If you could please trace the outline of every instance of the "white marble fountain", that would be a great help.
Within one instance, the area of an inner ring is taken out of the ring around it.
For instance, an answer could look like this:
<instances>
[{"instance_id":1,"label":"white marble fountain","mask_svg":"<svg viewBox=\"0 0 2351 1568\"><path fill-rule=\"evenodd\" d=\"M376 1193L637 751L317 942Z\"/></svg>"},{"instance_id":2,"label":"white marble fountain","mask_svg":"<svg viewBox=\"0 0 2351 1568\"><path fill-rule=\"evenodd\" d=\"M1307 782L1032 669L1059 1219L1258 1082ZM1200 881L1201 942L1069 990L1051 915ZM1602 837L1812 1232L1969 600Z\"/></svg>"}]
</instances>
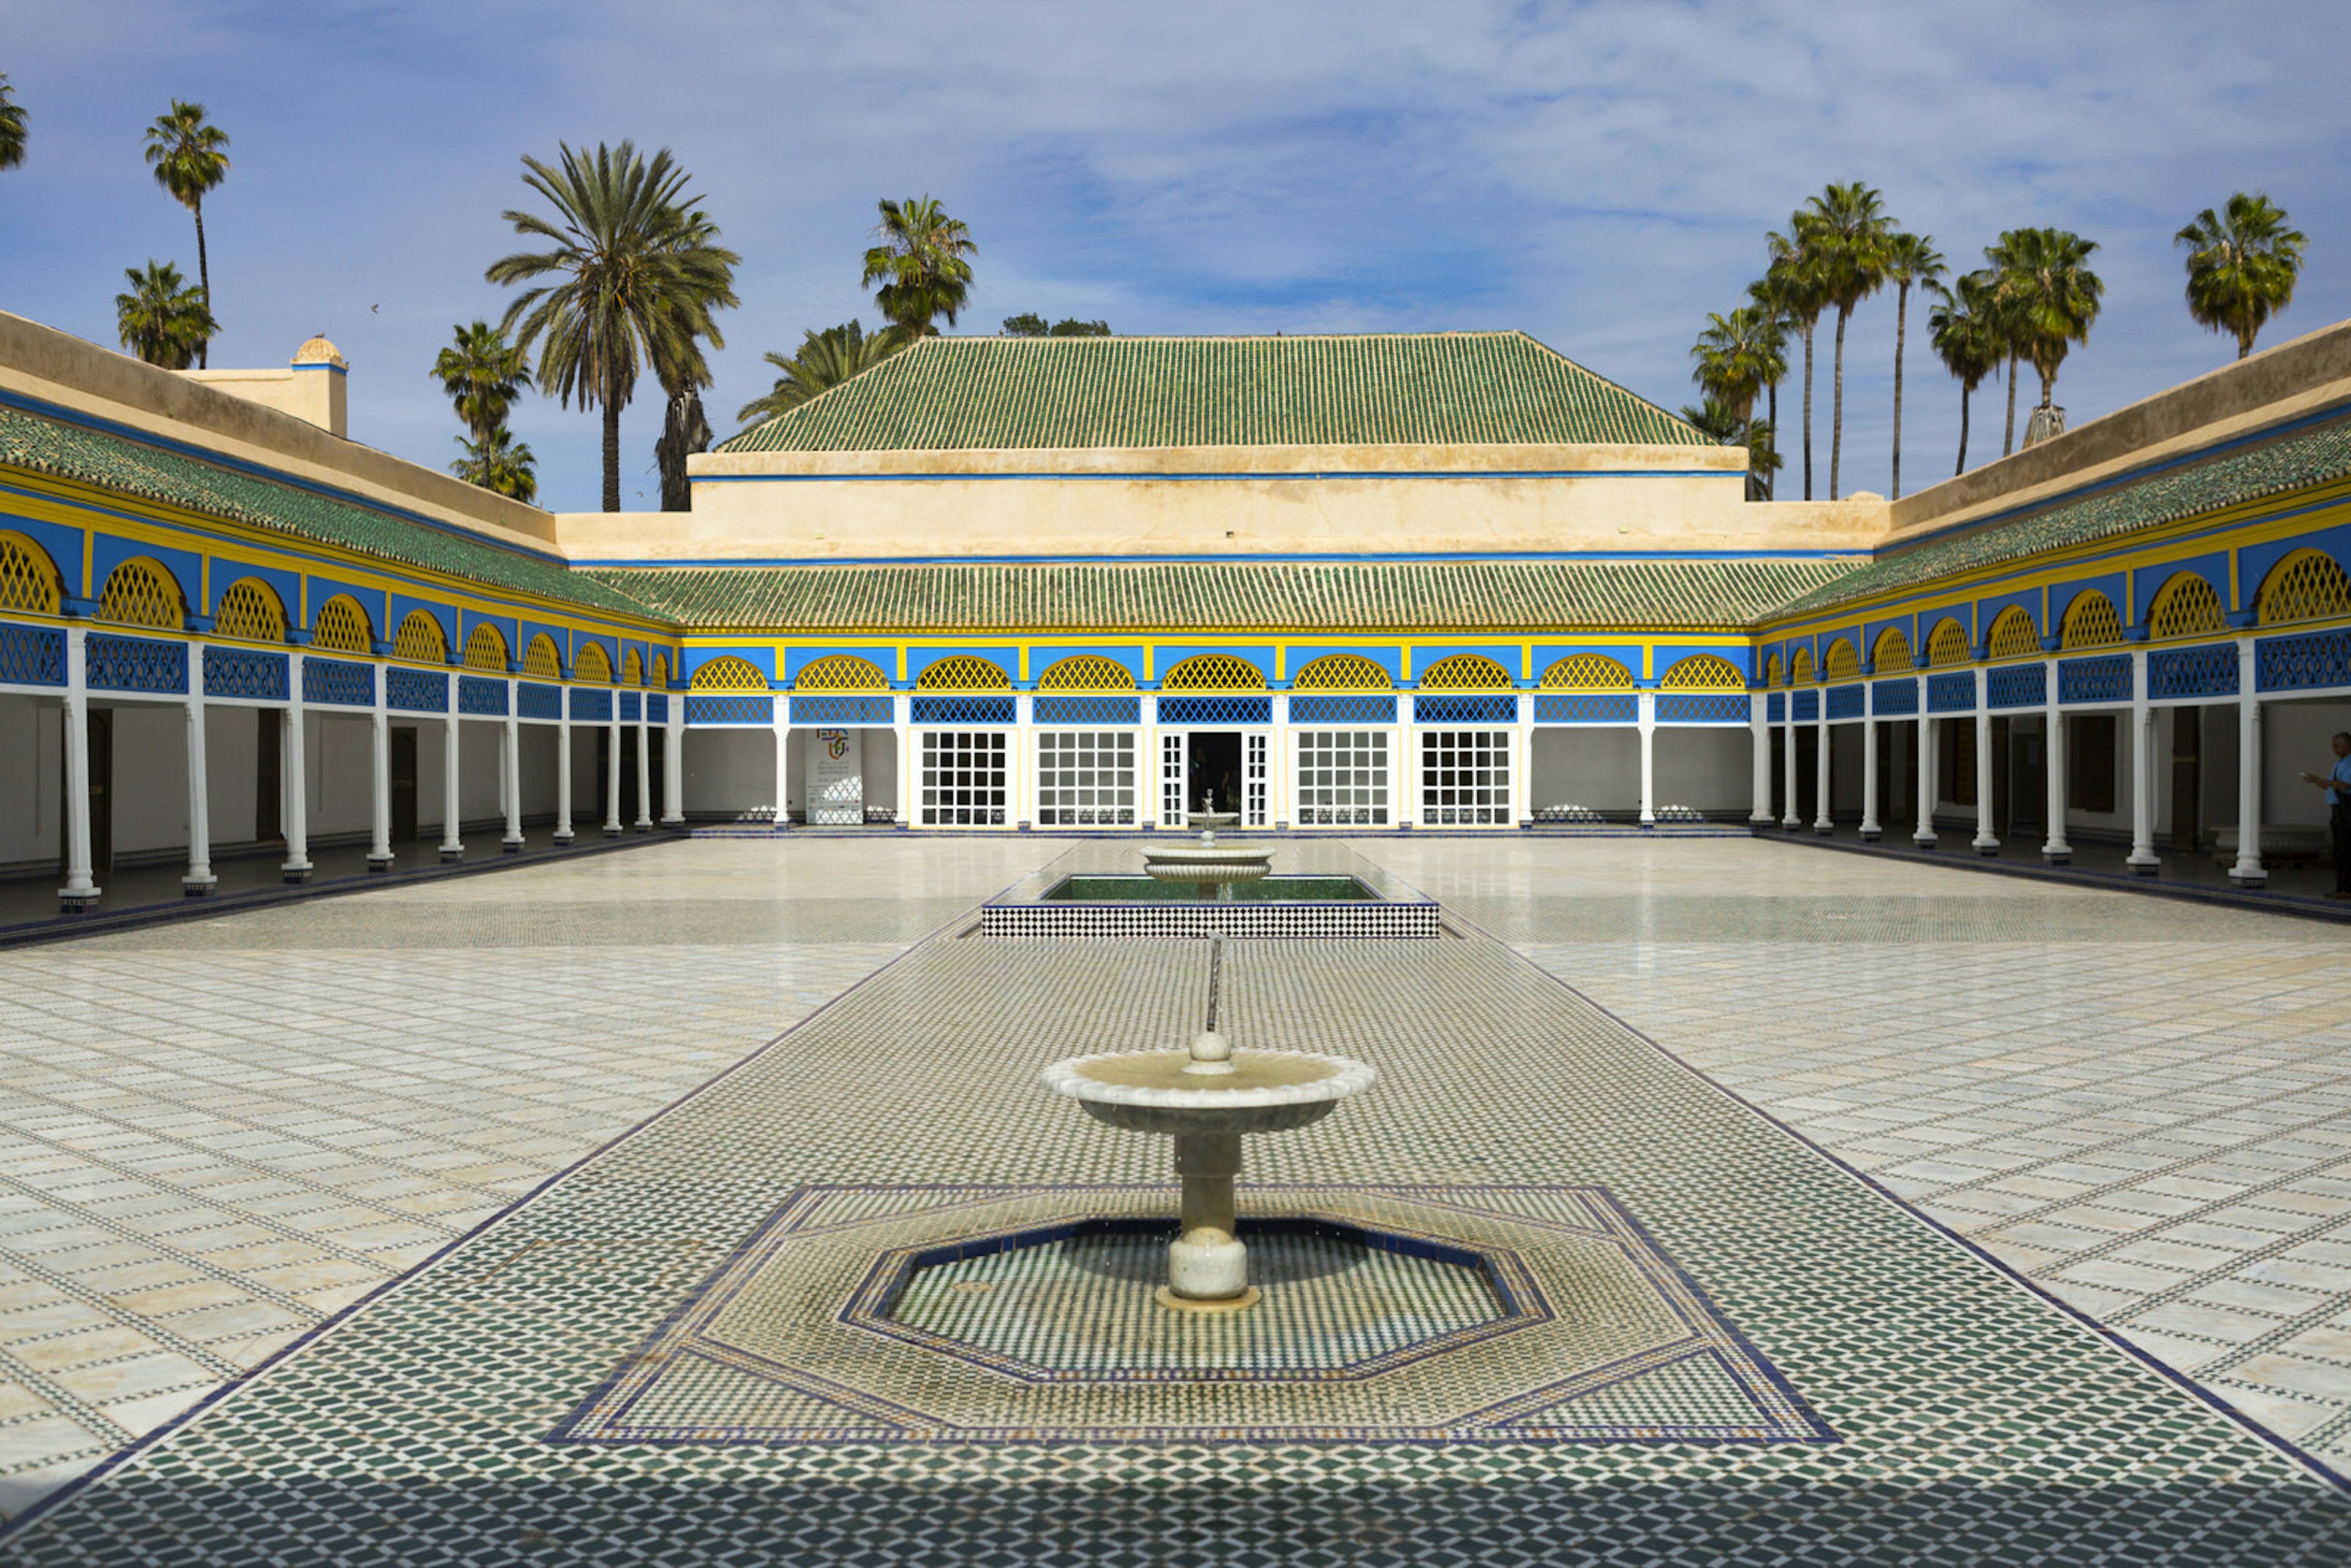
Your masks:
<instances>
[{"instance_id":1,"label":"white marble fountain","mask_svg":"<svg viewBox=\"0 0 2351 1568\"><path fill-rule=\"evenodd\" d=\"M1080 1102L1086 1113L1112 1127L1174 1136L1176 1170L1182 1184L1180 1236L1169 1246L1168 1282L1156 1292L1163 1306L1189 1311L1238 1311L1256 1303L1260 1292L1249 1283L1246 1246L1237 1237L1235 1181L1240 1168L1242 1136L1303 1128L1375 1084L1377 1072L1368 1064L1317 1053L1234 1049L1215 1028L1222 940L1211 937L1209 1026L1193 1038L1188 1050L1103 1053L1061 1061L1044 1070L1046 1087Z\"/></svg>"},{"instance_id":2,"label":"white marble fountain","mask_svg":"<svg viewBox=\"0 0 2351 1568\"><path fill-rule=\"evenodd\" d=\"M1143 850L1145 873L1157 882L1193 884L1202 897L1231 903L1235 884L1260 881L1270 873L1270 849L1216 843L1215 829L1236 823L1238 813L1204 810L1191 814L1191 821L1204 828L1197 844L1150 846Z\"/></svg>"}]
</instances>

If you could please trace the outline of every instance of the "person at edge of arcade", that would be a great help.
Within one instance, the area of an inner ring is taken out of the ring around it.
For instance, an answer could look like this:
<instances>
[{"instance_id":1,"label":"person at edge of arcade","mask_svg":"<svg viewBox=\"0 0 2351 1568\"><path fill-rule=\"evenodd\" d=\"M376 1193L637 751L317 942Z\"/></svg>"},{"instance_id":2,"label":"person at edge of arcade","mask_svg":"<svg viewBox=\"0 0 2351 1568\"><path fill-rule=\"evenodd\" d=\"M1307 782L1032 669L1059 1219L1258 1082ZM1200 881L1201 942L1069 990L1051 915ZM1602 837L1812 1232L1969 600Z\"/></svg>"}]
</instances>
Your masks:
<instances>
[{"instance_id":1,"label":"person at edge of arcade","mask_svg":"<svg viewBox=\"0 0 2351 1568\"><path fill-rule=\"evenodd\" d=\"M2351 732L2336 732L2330 742L2335 759L2326 776L2305 772L2300 775L2303 781L2325 789L2329 806L2335 888L2325 896L2334 900L2351 900Z\"/></svg>"}]
</instances>

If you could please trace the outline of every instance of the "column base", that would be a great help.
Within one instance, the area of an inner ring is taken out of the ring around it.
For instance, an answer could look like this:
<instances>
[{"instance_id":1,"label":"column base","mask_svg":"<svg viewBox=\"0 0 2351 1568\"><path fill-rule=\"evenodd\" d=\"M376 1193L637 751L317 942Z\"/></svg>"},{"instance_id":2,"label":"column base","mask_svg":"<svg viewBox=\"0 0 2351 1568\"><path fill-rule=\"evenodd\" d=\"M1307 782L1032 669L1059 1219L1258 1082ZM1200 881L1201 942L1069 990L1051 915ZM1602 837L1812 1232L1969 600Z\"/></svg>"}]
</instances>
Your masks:
<instances>
[{"instance_id":1,"label":"column base","mask_svg":"<svg viewBox=\"0 0 2351 1568\"><path fill-rule=\"evenodd\" d=\"M2071 852L2069 847L2052 848L2045 845L2040 853L2045 864L2053 866L2063 866L2071 864Z\"/></svg>"},{"instance_id":2,"label":"column base","mask_svg":"<svg viewBox=\"0 0 2351 1568\"><path fill-rule=\"evenodd\" d=\"M311 880L314 868L308 861L298 864L287 863L281 865L281 880L287 884L298 884L306 883Z\"/></svg>"},{"instance_id":3,"label":"column base","mask_svg":"<svg viewBox=\"0 0 2351 1568\"><path fill-rule=\"evenodd\" d=\"M1914 833L1911 841L1916 850L1930 852L1938 849L1938 836L1932 833Z\"/></svg>"},{"instance_id":4,"label":"column base","mask_svg":"<svg viewBox=\"0 0 2351 1568\"><path fill-rule=\"evenodd\" d=\"M2231 884L2240 888L2255 889L2266 887L2266 871L2259 867L2245 867L2241 865L2231 869L2228 874Z\"/></svg>"},{"instance_id":5,"label":"column base","mask_svg":"<svg viewBox=\"0 0 2351 1568\"><path fill-rule=\"evenodd\" d=\"M659 825L665 828L684 827L686 820L682 814L665 815L659 820Z\"/></svg>"},{"instance_id":6,"label":"column base","mask_svg":"<svg viewBox=\"0 0 2351 1568\"><path fill-rule=\"evenodd\" d=\"M438 850L439 862L444 864L455 864L463 862L465 852L462 845L452 846L444 845Z\"/></svg>"},{"instance_id":7,"label":"column base","mask_svg":"<svg viewBox=\"0 0 2351 1568\"><path fill-rule=\"evenodd\" d=\"M609 838L616 838L622 836L623 831L620 826L608 824L601 829L601 837Z\"/></svg>"},{"instance_id":8,"label":"column base","mask_svg":"<svg viewBox=\"0 0 2351 1568\"><path fill-rule=\"evenodd\" d=\"M1983 856L1996 856L2001 846L1998 839L1989 839L1980 838L1971 841L1971 846L1978 854Z\"/></svg>"},{"instance_id":9,"label":"column base","mask_svg":"<svg viewBox=\"0 0 2351 1568\"><path fill-rule=\"evenodd\" d=\"M559 829L552 836L552 841L559 847L569 847L574 841L575 834L572 829Z\"/></svg>"},{"instance_id":10,"label":"column base","mask_svg":"<svg viewBox=\"0 0 2351 1568\"><path fill-rule=\"evenodd\" d=\"M99 904L102 890L93 886L86 890L60 889L58 894L60 914L80 914L89 912Z\"/></svg>"},{"instance_id":11,"label":"column base","mask_svg":"<svg viewBox=\"0 0 2351 1568\"><path fill-rule=\"evenodd\" d=\"M509 854L519 854L523 851L525 844L523 840L518 838L501 841L501 852Z\"/></svg>"},{"instance_id":12,"label":"column base","mask_svg":"<svg viewBox=\"0 0 2351 1568\"><path fill-rule=\"evenodd\" d=\"M1815 822L1813 826L1813 831L1816 836L1824 837L1832 836L1834 832L1834 824L1825 822Z\"/></svg>"},{"instance_id":13,"label":"column base","mask_svg":"<svg viewBox=\"0 0 2351 1568\"><path fill-rule=\"evenodd\" d=\"M183 876L182 883L183 897L200 897L209 895L216 890L218 877L209 873Z\"/></svg>"},{"instance_id":14,"label":"column base","mask_svg":"<svg viewBox=\"0 0 2351 1568\"><path fill-rule=\"evenodd\" d=\"M1883 835L1880 829L1865 826L1859 830L1859 837L1862 842L1874 844L1880 842Z\"/></svg>"},{"instance_id":15,"label":"column base","mask_svg":"<svg viewBox=\"0 0 2351 1568\"><path fill-rule=\"evenodd\" d=\"M633 831L643 834L648 834L653 831L653 825L650 820L641 820L632 825Z\"/></svg>"},{"instance_id":16,"label":"column base","mask_svg":"<svg viewBox=\"0 0 2351 1568\"><path fill-rule=\"evenodd\" d=\"M2160 873L2160 861L2152 855L2142 861L2135 855L2126 859L2126 864L2133 874L2144 876L2155 876Z\"/></svg>"}]
</instances>

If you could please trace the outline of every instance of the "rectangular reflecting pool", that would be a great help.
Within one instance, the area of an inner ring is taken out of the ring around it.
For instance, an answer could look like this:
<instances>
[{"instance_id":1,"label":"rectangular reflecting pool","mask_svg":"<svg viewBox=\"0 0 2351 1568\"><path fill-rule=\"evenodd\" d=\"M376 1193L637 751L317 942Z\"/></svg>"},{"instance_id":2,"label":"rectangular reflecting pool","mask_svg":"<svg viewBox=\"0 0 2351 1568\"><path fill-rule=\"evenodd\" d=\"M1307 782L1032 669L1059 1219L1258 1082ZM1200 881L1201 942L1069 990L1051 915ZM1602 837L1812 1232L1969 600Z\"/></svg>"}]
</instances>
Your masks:
<instances>
[{"instance_id":1,"label":"rectangular reflecting pool","mask_svg":"<svg viewBox=\"0 0 2351 1568\"><path fill-rule=\"evenodd\" d=\"M1164 883L1141 873L1078 873L1064 877L1041 892L1040 902L1112 903L1203 902L1201 893L1191 883ZM1273 874L1258 881L1234 883L1232 903L1376 903L1380 896L1362 881L1348 874Z\"/></svg>"},{"instance_id":2,"label":"rectangular reflecting pool","mask_svg":"<svg viewBox=\"0 0 2351 1568\"><path fill-rule=\"evenodd\" d=\"M1138 862L1154 840L1138 837L1123 845L1098 841L1079 844L983 904L975 935L1000 938L1098 939L1102 938L1196 939L1214 935L1239 940L1432 939L1441 935L1437 902L1375 867L1339 841L1281 840L1272 852L1275 873L1257 882L1235 883L1229 902L1203 897L1190 883L1160 883L1144 873Z\"/></svg>"}]
</instances>

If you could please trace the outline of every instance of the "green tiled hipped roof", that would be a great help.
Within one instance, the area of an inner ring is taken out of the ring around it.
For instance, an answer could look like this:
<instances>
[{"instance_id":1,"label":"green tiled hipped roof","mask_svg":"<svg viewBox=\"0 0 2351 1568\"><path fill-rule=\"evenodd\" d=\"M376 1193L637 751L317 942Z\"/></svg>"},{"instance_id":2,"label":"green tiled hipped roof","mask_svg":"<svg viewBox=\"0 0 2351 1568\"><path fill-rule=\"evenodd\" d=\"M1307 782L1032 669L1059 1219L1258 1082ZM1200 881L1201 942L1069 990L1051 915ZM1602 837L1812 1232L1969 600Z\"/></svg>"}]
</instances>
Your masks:
<instances>
[{"instance_id":1,"label":"green tiled hipped roof","mask_svg":"<svg viewBox=\"0 0 2351 1568\"><path fill-rule=\"evenodd\" d=\"M1734 630L1855 569L1851 559L1623 561L1104 564L828 566L585 570L673 620L701 629L793 632L903 629L906 631L1268 628L1287 630L1627 628Z\"/></svg>"},{"instance_id":2,"label":"green tiled hipped roof","mask_svg":"<svg viewBox=\"0 0 2351 1568\"><path fill-rule=\"evenodd\" d=\"M1940 579L2158 526L2351 475L2351 421L2342 421L2170 469L2036 513L1953 537L1895 550L1792 601L1776 618L1826 611L1878 594L1909 589Z\"/></svg>"},{"instance_id":3,"label":"green tiled hipped roof","mask_svg":"<svg viewBox=\"0 0 2351 1568\"><path fill-rule=\"evenodd\" d=\"M1525 336L1510 332L1346 336L1054 339L928 338L823 395L723 443L720 452L1126 448L1267 445L1456 444L1712 445L1697 429Z\"/></svg>"},{"instance_id":4,"label":"green tiled hipped roof","mask_svg":"<svg viewBox=\"0 0 2351 1568\"><path fill-rule=\"evenodd\" d=\"M113 434L12 408L0 407L0 463L383 559L388 561L446 573L487 585L640 617L647 611L610 586L546 560L458 533L447 533L399 516Z\"/></svg>"}]
</instances>

